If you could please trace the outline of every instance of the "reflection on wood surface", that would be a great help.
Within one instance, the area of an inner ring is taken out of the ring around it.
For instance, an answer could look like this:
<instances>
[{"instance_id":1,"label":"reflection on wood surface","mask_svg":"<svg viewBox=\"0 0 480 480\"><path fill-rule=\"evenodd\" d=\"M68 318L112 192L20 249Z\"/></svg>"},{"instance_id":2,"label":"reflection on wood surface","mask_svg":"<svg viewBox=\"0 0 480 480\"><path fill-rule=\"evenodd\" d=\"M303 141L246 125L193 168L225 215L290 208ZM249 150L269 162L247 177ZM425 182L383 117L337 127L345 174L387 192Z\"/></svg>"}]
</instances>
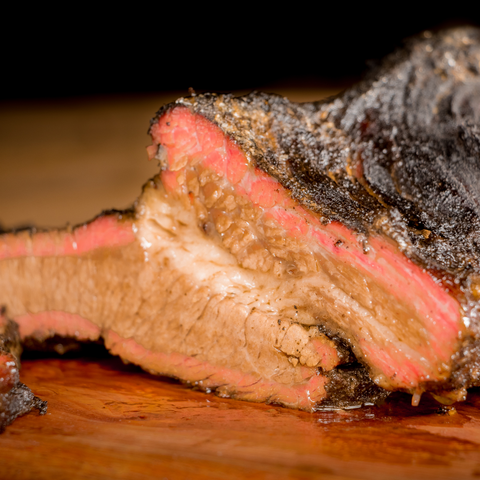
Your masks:
<instances>
[{"instance_id":1,"label":"reflection on wood surface","mask_svg":"<svg viewBox=\"0 0 480 480\"><path fill-rule=\"evenodd\" d=\"M33 414L20 418L0 436L1 478L116 478L128 479L145 478L263 478L382 479L420 478L424 479L475 478L480 472L480 394L473 392L468 401L457 406L457 414L439 413L437 404L425 397L418 408L409 406L410 396L397 394L384 405L357 410L309 414L272 405L255 404L220 398L192 390L171 380L152 376L112 358L100 360L76 359L47 359L25 361L22 373L23 379L35 393L49 402L48 414L43 417Z\"/></svg>"}]
</instances>

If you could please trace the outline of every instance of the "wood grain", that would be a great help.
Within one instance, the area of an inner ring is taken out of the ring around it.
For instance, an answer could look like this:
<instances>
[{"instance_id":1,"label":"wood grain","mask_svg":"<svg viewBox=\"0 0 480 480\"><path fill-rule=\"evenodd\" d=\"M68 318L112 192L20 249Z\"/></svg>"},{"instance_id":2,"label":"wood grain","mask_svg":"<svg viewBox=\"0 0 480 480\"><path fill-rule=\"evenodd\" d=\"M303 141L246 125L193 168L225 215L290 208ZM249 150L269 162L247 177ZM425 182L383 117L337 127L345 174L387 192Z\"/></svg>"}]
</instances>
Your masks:
<instances>
[{"instance_id":1,"label":"wood grain","mask_svg":"<svg viewBox=\"0 0 480 480\"><path fill-rule=\"evenodd\" d=\"M32 413L19 419L0 436L0 479L101 479L189 478L196 479L228 478L273 479L291 478L352 479L436 479L480 477L480 392L470 392L468 400L458 406L455 415L437 413L438 406L425 396L419 408L409 407L410 397L396 394L382 407L359 410L308 414L269 405L259 405L219 398L194 391L171 380L151 376L116 359L49 359L24 361L21 379L38 395L49 402L48 414L44 418ZM123 208L132 203L144 182L157 171L157 166L147 161L144 148L149 142L146 133L149 119L160 105L175 98L176 92L147 97L91 99L47 103L3 105L0 111L0 224L8 228L27 223L48 226L56 226L88 220L104 208ZM280 91L296 100L312 100L332 91Z\"/></svg>"},{"instance_id":2,"label":"wood grain","mask_svg":"<svg viewBox=\"0 0 480 480\"><path fill-rule=\"evenodd\" d=\"M255 404L220 398L192 390L171 380L153 376L113 359L43 359L23 362L22 378L35 393L49 402L48 414L43 417L33 414L20 418L0 436L1 478L19 479L84 478L138 479L149 478L190 478L194 479L241 478L401 479L406 478L430 479L473 478L480 476L480 393L473 392L465 403L459 405L455 415L438 413L438 406L426 397L419 408L410 407L408 395L397 394L381 407L370 407L359 410L308 414L271 405Z\"/></svg>"}]
</instances>

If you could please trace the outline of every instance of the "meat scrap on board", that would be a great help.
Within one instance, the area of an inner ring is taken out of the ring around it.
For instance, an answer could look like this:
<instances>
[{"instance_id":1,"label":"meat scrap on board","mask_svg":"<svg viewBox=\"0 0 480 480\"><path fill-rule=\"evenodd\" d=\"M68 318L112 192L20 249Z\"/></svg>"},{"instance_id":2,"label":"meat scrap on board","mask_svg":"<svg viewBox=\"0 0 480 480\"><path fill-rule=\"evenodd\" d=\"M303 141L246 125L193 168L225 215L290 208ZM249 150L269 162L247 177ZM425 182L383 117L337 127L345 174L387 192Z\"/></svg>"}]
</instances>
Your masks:
<instances>
[{"instance_id":1,"label":"meat scrap on board","mask_svg":"<svg viewBox=\"0 0 480 480\"><path fill-rule=\"evenodd\" d=\"M103 340L109 351L153 373L167 375L223 397L279 404L308 411L376 404L393 391L410 392L415 405L426 391L443 404L464 400L470 386L480 385L480 332L479 328L480 270L480 30L468 27L423 34L408 41L359 84L336 97L317 102L297 104L279 96L256 92L242 97L210 94L182 98L161 108L149 126L153 142L147 153L161 164L160 174L147 182L131 210L108 212L75 229L9 232L0 236L0 304L7 308L0 332L0 416L5 425L30 408L46 408L11 372L18 362L19 342L46 342L61 335L79 342Z\"/></svg>"}]
</instances>

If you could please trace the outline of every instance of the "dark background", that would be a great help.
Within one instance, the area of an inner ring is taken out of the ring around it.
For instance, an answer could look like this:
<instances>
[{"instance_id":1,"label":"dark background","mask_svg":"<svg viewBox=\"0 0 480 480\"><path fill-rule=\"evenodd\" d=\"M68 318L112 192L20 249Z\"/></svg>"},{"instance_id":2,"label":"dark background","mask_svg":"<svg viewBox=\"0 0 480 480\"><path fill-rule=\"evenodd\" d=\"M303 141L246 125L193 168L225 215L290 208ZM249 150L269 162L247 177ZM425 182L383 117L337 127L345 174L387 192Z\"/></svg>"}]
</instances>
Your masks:
<instances>
[{"instance_id":1,"label":"dark background","mask_svg":"<svg viewBox=\"0 0 480 480\"><path fill-rule=\"evenodd\" d=\"M323 6L308 8L291 4L288 9L259 10L251 5L232 4L224 11L209 7L194 10L185 5L164 4L154 11L110 13L91 11L30 12L27 20L20 13L2 18L2 66L0 100L64 98L91 95L143 93L174 90L223 91L265 88L272 85L289 85L302 86L347 84L360 77L368 61L380 58L400 44L402 39L423 30L466 23L480 25L480 14L450 4L443 12L436 4L434 11L419 11L405 4L394 3L391 10L361 9L354 11L341 4L327 11Z\"/></svg>"}]
</instances>

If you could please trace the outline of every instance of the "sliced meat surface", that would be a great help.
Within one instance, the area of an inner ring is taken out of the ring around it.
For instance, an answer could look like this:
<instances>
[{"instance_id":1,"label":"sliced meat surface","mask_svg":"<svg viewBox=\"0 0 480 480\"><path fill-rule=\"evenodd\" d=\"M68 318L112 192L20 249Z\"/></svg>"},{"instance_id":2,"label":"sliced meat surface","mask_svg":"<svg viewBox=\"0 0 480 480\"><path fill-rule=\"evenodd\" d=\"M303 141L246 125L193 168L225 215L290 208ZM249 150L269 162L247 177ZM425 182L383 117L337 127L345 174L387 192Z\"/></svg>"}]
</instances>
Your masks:
<instances>
[{"instance_id":1,"label":"sliced meat surface","mask_svg":"<svg viewBox=\"0 0 480 480\"><path fill-rule=\"evenodd\" d=\"M149 183L136 207L136 217L118 213L102 217L81 228L84 235L96 235L102 224L113 234L132 231L131 238L123 237L126 243L115 247L94 245L91 250L76 255L66 254L7 257L2 261L7 280L1 286L5 296L11 299L9 310L19 327L20 336L24 339L46 340L56 334L86 342L102 338L110 351L153 372L173 376L205 390L215 390L217 394L254 401L273 402L310 411L323 402L329 406L338 395L338 403L344 406L375 402L388 394L373 384L362 368L353 369L351 394L336 391L336 385L344 382L344 378L331 380L329 375L337 366L354 361L349 349L337 338L330 339L301 306L301 299L292 291L296 285L264 273L247 270L199 225L197 213L166 192L158 177ZM52 241L62 245L79 235L75 232L52 232ZM35 248L36 236L24 232L25 249ZM8 241L19 242L18 236L4 237L4 251L9 250ZM49 233L42 233L42 246ZM118 229L111 229L114 220Z\"/></svg>"},{"instance_id":2,"label":"sliced meat surface","mask_svg":"<svg viewBox=\"0 0 480 480\"><path fill-rule=\"evenodd\" d=\"M395 390L410 392L415 404L426 391L445 404L465 399L467 388L480 384L478 307L480 296L479 233L480 163L480 35L478 29L466 28L423 34L392 55L364 81L333 100L297 105L279 96L257 93L238 98L231 95L194 95L163 107L151 122L149 156L159 161L161 173L147 183L131 211L107 213L73 230L9 233L0 237L0 301L17 324L21 338L40 341L59 335L83 341L103 339L109 351L152 372L172 376L205 390L240 399L275 403L306 410L360 406L377 402Z\"/></svg>"}]
</instances>

